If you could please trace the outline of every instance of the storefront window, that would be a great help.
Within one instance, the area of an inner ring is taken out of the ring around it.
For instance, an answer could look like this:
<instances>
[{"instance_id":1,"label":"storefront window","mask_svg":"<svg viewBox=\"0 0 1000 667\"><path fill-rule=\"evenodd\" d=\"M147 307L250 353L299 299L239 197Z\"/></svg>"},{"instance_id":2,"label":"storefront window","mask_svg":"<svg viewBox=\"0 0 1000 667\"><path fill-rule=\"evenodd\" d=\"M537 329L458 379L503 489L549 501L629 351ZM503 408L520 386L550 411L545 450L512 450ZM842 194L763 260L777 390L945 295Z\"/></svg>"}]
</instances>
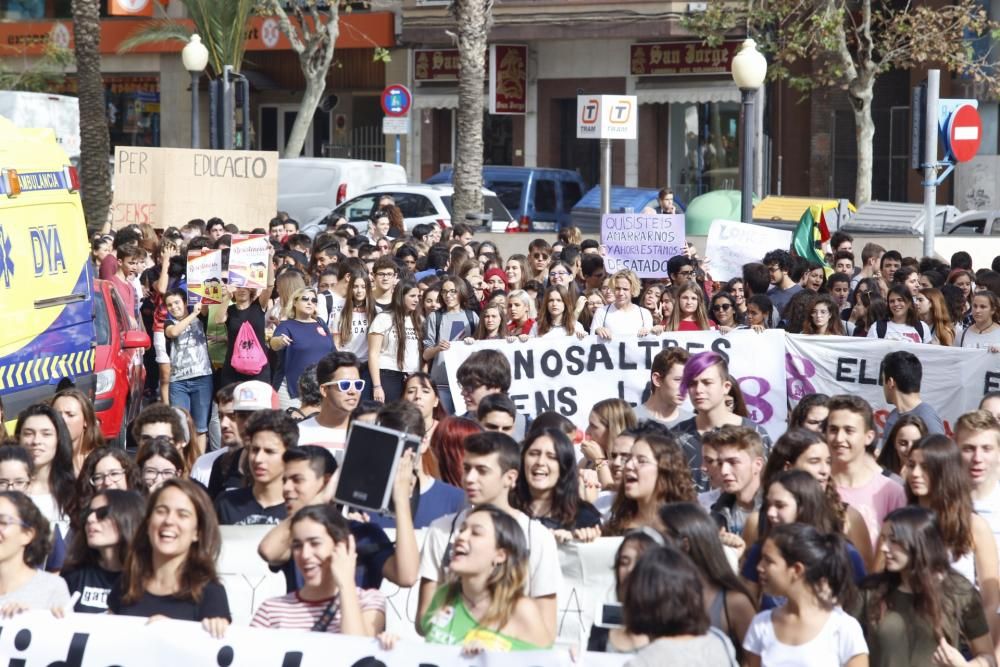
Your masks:
<instances>
[{"instance_id":1,"label":"storefront window","mask_svg":"<svg viewBox=\"0 0 1000 667\"><path fill-rule=\"evenodd\" d=\"M155 147L160 145L160 97L158 75L105 75L103 78L105 90L105 108L109 129L112 151L117 146L150 146ZM77 95L77 80L73 77L67 77L61 87L54 92L69 95Z\"/></svg>"},{"instance_id":2,"label":"storefront window","mask_svg":"<svg viewBox=\"0 0 1000 667\"><path fill-rule=\"evenodd\" d=\"M738 180L739 146L738 141L739 107L738 103L675 103L669 105L670 123L670 179L675 192L686 202L699 195L710 191L722 189L736 189Z\"/></svg>"}]
</instances>

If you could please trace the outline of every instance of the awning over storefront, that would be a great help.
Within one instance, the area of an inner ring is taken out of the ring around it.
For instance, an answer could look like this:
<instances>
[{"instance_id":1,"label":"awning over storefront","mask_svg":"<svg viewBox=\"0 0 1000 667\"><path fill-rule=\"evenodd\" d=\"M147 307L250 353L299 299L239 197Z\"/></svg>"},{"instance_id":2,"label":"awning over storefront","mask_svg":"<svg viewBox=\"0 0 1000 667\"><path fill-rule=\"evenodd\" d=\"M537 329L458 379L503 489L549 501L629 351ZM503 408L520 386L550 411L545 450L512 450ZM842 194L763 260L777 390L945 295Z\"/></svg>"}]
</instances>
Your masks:
<instances>
[{"instance_id":1,"label":"awning over storefront","mask_svg":"<svg viewBox=\"0 0 1000 667\"><path fill-rule=\"evenodd\" d=\"M639 104L703 103L740 102L740 93L734 82L730 81L708 81L697 83L691 82L686 85L662 85L654 87L636 87L635 93Z\"/></svg>"},{"instance_id":2,"label":"awning over storefront","mask_svg":"<svg viewBox=\"0 0 1000 667\"><path fill-rule=\"evenodd\" d=\"M457 92L425 92L417 87L413 92L413 96L412 107L416 109L454 109L458 108L458 96Z\"/></svg>"}]
</instances>

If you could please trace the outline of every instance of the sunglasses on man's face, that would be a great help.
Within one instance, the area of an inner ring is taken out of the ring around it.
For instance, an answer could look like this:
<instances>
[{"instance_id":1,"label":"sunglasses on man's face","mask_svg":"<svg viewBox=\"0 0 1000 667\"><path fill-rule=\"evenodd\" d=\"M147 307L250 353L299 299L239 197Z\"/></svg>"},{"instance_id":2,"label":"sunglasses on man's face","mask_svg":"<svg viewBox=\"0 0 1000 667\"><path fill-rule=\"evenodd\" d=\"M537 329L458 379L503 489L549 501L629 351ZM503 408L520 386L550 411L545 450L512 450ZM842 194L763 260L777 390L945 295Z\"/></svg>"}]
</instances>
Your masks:
<instances>
[{"instance_id":1,"label":"sunglasses on man's face","mask_svg":"<svg viewBox=\"0 0 1000 667\"><path fill-rule=\"evenodd\" d=\"M323 386L333 386L341 392L346 392L352 389L357 392L361 392L365 386L365 380L358 379L356 380L345 379L343 380L336 380L325 383Z\"/></svg>"}]
</instances>

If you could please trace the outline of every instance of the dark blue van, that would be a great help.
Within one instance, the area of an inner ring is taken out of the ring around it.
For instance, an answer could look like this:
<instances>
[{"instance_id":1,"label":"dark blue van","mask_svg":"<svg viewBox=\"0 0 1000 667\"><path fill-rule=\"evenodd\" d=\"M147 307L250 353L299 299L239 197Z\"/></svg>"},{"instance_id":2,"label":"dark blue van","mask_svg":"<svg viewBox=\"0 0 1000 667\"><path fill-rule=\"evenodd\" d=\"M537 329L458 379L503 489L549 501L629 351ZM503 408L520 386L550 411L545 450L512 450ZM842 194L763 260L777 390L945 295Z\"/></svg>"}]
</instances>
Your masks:
<instances>
[{"instance_id":1,"label":"dark blue van","mask_svg":"<svg viewBox=\"0 0 1000 667\"><path fill-rule=\"evenodd\" d=\"M571 210L583 195L586 186L579 173L570 170L547 168L485 165L483 169L483 186L495 192L512 215L516 226L509 227L507 231L557 231L561 227L570 225ZM453 172L449 169L438 173L425 181L429 184L451 184Z\"/></svg>"}]
</instances>

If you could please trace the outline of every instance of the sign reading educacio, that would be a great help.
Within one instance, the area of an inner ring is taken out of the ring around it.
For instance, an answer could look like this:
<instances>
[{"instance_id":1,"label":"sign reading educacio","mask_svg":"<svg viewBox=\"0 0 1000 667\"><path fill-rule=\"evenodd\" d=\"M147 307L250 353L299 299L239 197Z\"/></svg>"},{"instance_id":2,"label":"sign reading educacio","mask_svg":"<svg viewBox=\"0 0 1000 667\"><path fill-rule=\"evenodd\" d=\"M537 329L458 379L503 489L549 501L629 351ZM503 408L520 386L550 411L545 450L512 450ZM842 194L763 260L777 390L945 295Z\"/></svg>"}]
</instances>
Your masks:
<instances>
[{"instance_id":1,"label":"sign reading educacio","mask_svg":"<svg viewBox=\"0 0 1000 667\"><path fill-rule=\"evenodd\" d=\"M728 41L713 47L700 42L678 42L634 44L630 48L630 73L635 76L692 75L725 74L730 73L732 60L741 44L739 41Z\"/></svg>"}]
</instances>

